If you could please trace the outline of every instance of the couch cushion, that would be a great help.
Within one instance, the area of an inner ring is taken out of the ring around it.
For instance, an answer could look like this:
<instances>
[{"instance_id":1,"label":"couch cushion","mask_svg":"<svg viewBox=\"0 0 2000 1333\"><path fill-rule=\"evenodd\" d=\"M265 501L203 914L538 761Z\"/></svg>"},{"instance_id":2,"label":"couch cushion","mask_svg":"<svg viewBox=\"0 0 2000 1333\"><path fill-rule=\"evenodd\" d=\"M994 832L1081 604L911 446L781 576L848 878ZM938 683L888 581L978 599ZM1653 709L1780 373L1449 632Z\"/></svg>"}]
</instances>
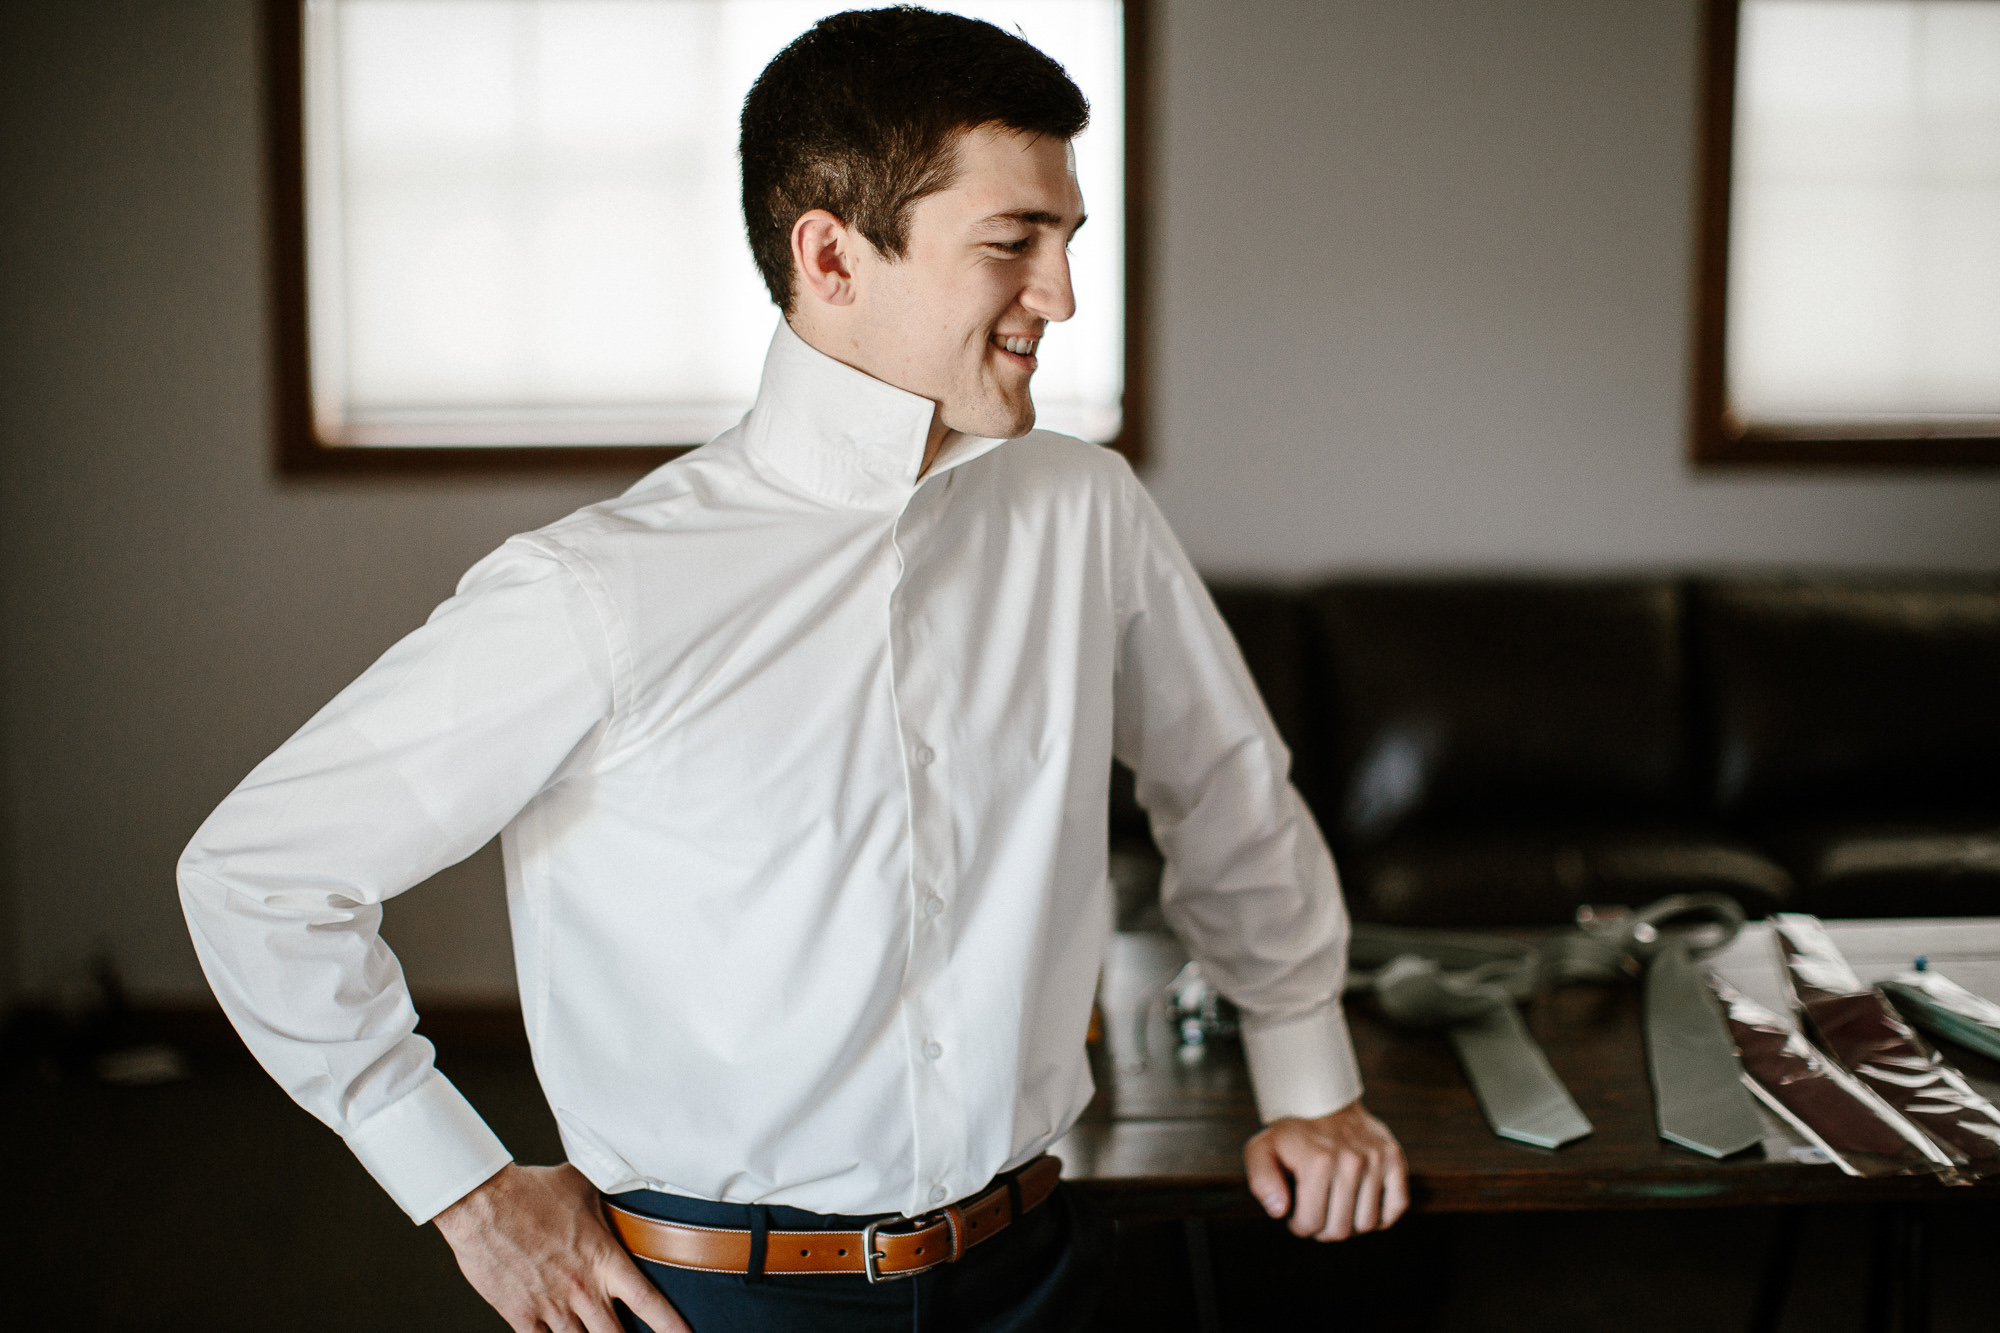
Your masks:
<instances>
[{"instance_id":1,"label":"couch cushion","mask_svg":"<svg viewBox=\"0 0 2000 1333\"><path fill-rule=\"evenodd\" d=\"M1480 926L1568 924L1583 904L1642 906L1668 894L1708 891L1729 893L1755 918L1790 907L1794 899L1792 878L1783 867L1748 845L1694 830L1663 828L1566 829L1521 827L1500 830L1464 830L1400 835L1342 864L1344 885L1352 914L1358 919L1408 926Z\"/></svg>"},{"instance_id":2,"label":"couch cushion","mask_svg":"<svg viewBox=\"0 0 2000 1333\"><path fill-rule=\"evenodd\" d=\"M2000 817L2000 580L1960 578L1878 579L1712 581L1695 587L1691 615L1714 726L1713 801L1728 816L1757 822L1818 820L1837 816L1934 817L1943 812Z\"/></svg>"},{"instance_id":3,"label":"couch cushion","mask_svg":"<svg viewBox=\"0 0 2000 1333\"><path fill-rule=\"evenodd\" d=\"M1826 917L2000 916L2000 824L1901 824L1798 827L1769 834L1768 844L1793 873L1799 885L1799 909Z\"/></svg>"},{"instance_id":4,"label":"couch cushion","mask_svg":"<svg viewBox=\"0 0 2000 1333\"><path fill-rule=\"evenodd\" d=\"M1321 747L1332 763L1321 816L1344 847L1363 847L1412 824L1640 812L1659 818L1676 809L1687 787L1680 590L1672 580L1468 579L1344 581L1318 589L1311 600L1315 646L1323 675L1318 702Z\"/></svg>"}]
</instances>

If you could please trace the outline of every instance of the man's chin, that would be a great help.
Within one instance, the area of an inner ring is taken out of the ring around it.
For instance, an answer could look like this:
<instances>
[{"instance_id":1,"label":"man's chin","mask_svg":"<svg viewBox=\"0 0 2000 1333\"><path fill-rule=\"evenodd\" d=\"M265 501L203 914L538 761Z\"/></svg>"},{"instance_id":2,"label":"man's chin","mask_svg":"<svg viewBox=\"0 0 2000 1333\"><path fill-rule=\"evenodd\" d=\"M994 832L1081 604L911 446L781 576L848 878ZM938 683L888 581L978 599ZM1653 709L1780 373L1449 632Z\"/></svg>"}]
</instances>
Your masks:
<instances>
[{"instance_id":1,"label":"man's chin","mask_svg":"<svg viewBox=\"0 0 2000 1333\"><path fill-rule=\"evenodd\" d=\"M1036 412L1032 399L1025 399L1018 405L1007 403L982 404L979 410L960 415L948 412L945 417L946 426L965 435L986 438L1011 439L1027 434L1035 426Z\"/></svg>"}]
</instances>

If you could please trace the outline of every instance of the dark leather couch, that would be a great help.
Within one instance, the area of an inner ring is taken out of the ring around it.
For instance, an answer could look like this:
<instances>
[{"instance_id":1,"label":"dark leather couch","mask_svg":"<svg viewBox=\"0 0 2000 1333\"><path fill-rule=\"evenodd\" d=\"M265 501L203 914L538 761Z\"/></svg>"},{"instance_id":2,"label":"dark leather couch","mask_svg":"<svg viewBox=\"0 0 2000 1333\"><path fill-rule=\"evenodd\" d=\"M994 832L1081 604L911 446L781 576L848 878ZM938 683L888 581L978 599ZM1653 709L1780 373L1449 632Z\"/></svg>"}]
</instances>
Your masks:
<instances>
[{"instance_id":1,"label":"dark leather couch","mask_svg":"<svg viewBox=\"0 0 2000 1333\"><path fill-rule=\"evenodd\" d=\"M1294 756L1294 777L1333 845L1355 918L1417 926L1565 923L1583 903L1643 903L1673 891L1723 890L1756 915L1794 909L1832 916L2000 915L2000 578L1517 578L1344 579L1297 591L1223 585L1215 594ZM1156 918L1157 858L1124 774L1113 784L1113 871L1126 929Z\"/></svg>"}]
</instances>

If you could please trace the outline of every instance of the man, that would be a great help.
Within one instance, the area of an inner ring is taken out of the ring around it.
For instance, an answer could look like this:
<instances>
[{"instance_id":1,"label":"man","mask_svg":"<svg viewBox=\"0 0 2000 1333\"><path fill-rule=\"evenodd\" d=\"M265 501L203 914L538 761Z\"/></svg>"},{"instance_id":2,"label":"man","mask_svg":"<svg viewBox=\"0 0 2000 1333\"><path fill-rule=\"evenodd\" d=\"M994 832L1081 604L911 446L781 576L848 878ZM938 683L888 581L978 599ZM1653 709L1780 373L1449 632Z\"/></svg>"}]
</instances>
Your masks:
<instances>
[{"instance_id":1,"label":"man","mask_svg":"<svg viewBox=\"0 0 2000 1333\"><path fill-rule=\"evenodd\" d=\"M517 1329L764 1329L1076 1327L1099 1272L1097 1232L1040 1157L1089 1100L1084 1034L1109 916L1105 869L1107 771L1114 752L1132 765L1170 866L1162 894L1168 916L1238 1005L1265 1129L1245 1147L1251 1189L1298 1234L1331 1239L1391 1223L1405 1205L1395 1141L1365 1112L1338 1001L1347 924L1325 845L1286 778L1287 757L1204 590L1129 470L1113 453L1032 429L1031 379L1045 328L1073 313L1065 245L1085 218L1068 148L1088 109L1058 65L988 24L908 9L828 18L774 59L747 99L741 128L745 208L753 252L782 311L756 406L739 426L611 500L508 543L468 573L457 594L246 779L197 834L181 865L183 899L204 968L249 1045L299 1101L333 1127L416 1221L435 1219L472 1283ZM524 1017L570 1164L519 1167L432 1062L395 962L376 934L383 901L465 855L502 833Z\"/></svg>"}]
</instances>

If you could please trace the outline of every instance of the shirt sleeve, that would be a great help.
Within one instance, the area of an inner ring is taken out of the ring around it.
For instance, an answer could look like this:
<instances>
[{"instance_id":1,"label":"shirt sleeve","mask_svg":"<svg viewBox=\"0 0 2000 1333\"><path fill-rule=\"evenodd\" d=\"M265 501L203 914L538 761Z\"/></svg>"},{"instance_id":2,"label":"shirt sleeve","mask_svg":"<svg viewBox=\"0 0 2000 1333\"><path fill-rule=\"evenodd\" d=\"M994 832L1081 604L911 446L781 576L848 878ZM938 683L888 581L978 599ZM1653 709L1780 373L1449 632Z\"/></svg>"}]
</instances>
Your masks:
<instances>
[{"instance_id":1,"label":"shirt sleeve","mask_svg":"<svg viewBox=\"0 0 2000 1333\"><path fill-rule=\"evenodd\" d=\"M1259 1113L1265 1122L1288 1116L1319 1117L1357 1100L1363 1087L1340 1001L1350 928L1332 859L1316 823L1289 779L1290 755L1279 738L1229 630L1149 495L1126 472L1121 624L1114 706L1114 751L1136 773L1137 791L1167 862L1161 888L1163 913L1215 984L1241 1011L1243 1039Z\"/></svg>"},{"instance_id":2,"label":"shirt sleeve","mask_svg":"<svg viewBox=\"0 0 2000 1333\"><path fill-rule=\"evenodd\" d=\"M503 1145L433 1062L397 960L379 936L383 902L483 846L529 801L593 751L614 711L614 654L587 570L518 538L476 566L424 626L397 644L248 776L199 829L179 863L181 898L197 953L218 1000L256 1057L297 1102L334 1130L414 1221L425 1222L512 1160Z\"/></svg>"}]
</instances>

